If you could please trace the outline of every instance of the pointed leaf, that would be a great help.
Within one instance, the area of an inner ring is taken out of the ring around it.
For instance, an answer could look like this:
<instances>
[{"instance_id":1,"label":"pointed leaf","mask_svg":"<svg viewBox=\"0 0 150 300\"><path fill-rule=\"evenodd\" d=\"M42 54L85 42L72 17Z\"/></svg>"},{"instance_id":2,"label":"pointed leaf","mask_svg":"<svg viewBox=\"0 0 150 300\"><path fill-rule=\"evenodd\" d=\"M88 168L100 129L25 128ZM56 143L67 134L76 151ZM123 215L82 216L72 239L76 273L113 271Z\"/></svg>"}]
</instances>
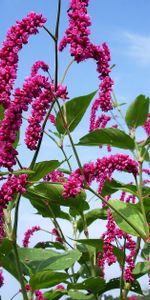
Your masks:
<instances>
[{"instance_id":1,"label":"pointed leaf","mask_svg":"<svg viewBox=\"0 0 150 300\"><path fill-rule=\"evenodd\" d=\"M79 211L83 211L89 209L89 205L86 201L86 195L84 191L81 192L77 197L64 199L63 194L63 187L61 184L57 184L45 182L43 182L36 185L33 185L28 188L26 193L23 195L26 197L30 200L34 207L36 207L36 205L41 205L42 202L45 207L46 207L53 205L57 208L58 205L58 207L63 206L75 208Z\"/></svg>"},{"instance_id":2,"label":"pointed leaf","mask_svg":"<svg viewBox=\"0 0 150 300\"><path fill-rule=\"evenodd\" d=\"M81 292L79 292L75 290L73 291L68 291L68 295L72 298L70 299L77 300L95 300L95 297L92 295L87 295Z\"/></svg>"},{"instance_id":3,"label":"pointed leaf","mask_svg":"<svg viewBox=\"0 0 150 300\"><path fill-rule=\"evenodd\" d=\"M30 176L29 179L31 181L37 181L44 177L45 176L49 173L53 171L59 167L62 163L57 160L53 160L49 161L43 161L35 164L34 168L33 169L33 170L35 174Z\"/></svg>"},{"instance_id":4,"label":"pointed leaf","mask_svg":"<svg viewBox=\"0 0 150 300\"><path fill-rule=\"evenodd\" d=\"M103 220L107 219L107 211L104 209L94 209L92 210L84 215L84 216L86 220L87 226L88 226L94 222L95 220L99 219L103 219ZM77 222L77 228L80 232L83 231L83 220L81 217Z\"/></svg>"},{"instance_id":5,"label":"pointed leaf","mask_svg":"<svg viewBox=\"0 0 150 300\"><path fill-rule=\"evenodd\" d=\"M46 271L38 272L32 276L31 277L30 282L29 282L32 287L33 290L47 288L49 288L56 285L57 284L62 283L60 282L65 282L69 277L70 276L66 274L61 272L52 272L50 270Z\"/></svg>"},{"instance_id":6,"label":"pointed leaf","mask_svg":"<svg viewBox=\"0 0 150 300\"><path fill-rule=\"evenodd\" d=\"M144 275L149 272L150 268L150 264L147 260L147 262L138 262L135 267L133 271L133 274L138 278Z\"/></svg>"},{"instance_id":7,"label":"pointed leaf","mask_svg":"<svg viewBox=\"0 0 150 300\"><path fill-rule=\"evenodd\" d=\"M139 95L129 107L126 113L125 119L128 126L136 128L136 127L144 125L147 119L149 107L149 98L147 98L143 95Z\"/></svg>"},{"instance_id":8,"label":"pointed leaf","mask_svg":"<svg viewBox=\"0 0 150 300\"><path fill-rule=\"evenodd\" d=\"M83 96L78 97L66 102L65 106L66 112L67 121L70 132L72 132L77 126L82 119L91 101L95 95L97 91L94 91L93 93ZM59 133L64 134L65 134L66 130L64 126L64 125L60 112L57 114L56 121L56 127ZM63 114L64 114L64 108L62 105L61 109Z\"/></svg>"},{"instance_id":9,"label":"pointed leaf","mask_svg":"<svg viewBox=\"0 0 150 300\"><path fill-rule=\"evenodd\" d=\"M68 284L68 289L85 290L89 290L94 292L95 293L99 292L103 287L104 289L105 283L104 279L103 279L99 277L92 277L90 278L89 278L80 283L71 284L73 283Z\"/></svg>"},{"instance_id":10,"label":"pointed leaf","mask_svg":"<svg viewBox=\"0 0 150 300\"><path fill-rule=\"evenodd\" d=\"M119 227L126 232L131 234L132 235L139 236L139 234L142 238L146 236L146 232L147 228L145 228L145 224L143 216L141 212L137 206L135 204L125 203L118 200L109 200L109 203L113 209L112 210L113 215L116 222ZM117 214L120 213L121 215ZM115 210L115 211L113 210L114 208Z\"/></svg>"},{"instance_id":11,"label":"pointed leaf","mask_svg":"<svg viewBox=\"0 0 150 300\"><path fill-rule=\"evenodd\" d=\"M135 146L134 144L134 140L128 135L124 132L119 129L115 128L104 128L102 129L98 129L82 137L77 145L88 146L89 146L110 145L118 148L127 149L133 150Z\"/></svg>"}]
</instances>

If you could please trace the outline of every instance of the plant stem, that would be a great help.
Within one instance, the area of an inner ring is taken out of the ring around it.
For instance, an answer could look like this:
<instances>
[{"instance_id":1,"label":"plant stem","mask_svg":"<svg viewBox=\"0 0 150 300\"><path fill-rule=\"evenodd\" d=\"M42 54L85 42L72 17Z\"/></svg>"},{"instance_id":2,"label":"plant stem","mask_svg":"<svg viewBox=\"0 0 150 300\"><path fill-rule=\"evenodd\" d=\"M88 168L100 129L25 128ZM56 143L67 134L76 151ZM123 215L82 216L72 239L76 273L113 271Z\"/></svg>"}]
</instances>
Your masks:
<instances>
[{"instance_id":1,"label":"plant stem","mask_svg":"<svg viewBox=\"0 0 150 300\"><path fill-rule=\"evenodd\" d=\"M17 242L16 244L17 238L17 230L18 220L19 206L21 195L22 194L18 193L16 199L16 206L14 220L14 224L12 238L12 245L15 257L17 270L18 272L18 276L21 286L23 297L24 300L28 300L27 292L26 291L24 281L23 274L20 261L17 246Z\"/></svg>"},{"instance_id":2,"label":"plant stem","mask_svg":"<svg viewBox=\"0 0 150 300\"><path fill-rule=\"evenodd\" d=\"M73 63L74 61L74 59L72 59L68 65L65 70L62 78L60 82L61 86L62 85L65 79L69 69Z\"/></svg>"},{"instance_id":3,"label":"plant stem","mask_svg":"<svg viewBox=\"0 0 150 300\"><path fill-rule=\"evenodd\" d=\"M18 166L21 168L19 169L23 169L23 167L19 160L17 156L16 155L16 160L18 164Z\"/></svg>"},{"instance_id":4,"label":"plant stem","mask_svg":"<svg viewBox=\"0 0 150 300\"><path fill-rule=\"evenodd\" d=\"M67 248L65 244L66 244L71 248L73 249L73 248L66 240L64 235L58 222L56 218L54 213L49 204L47 204L48 209L52 216L54 222L54 226L56 227L58 231L60 236L64 242L65 243L64 245L67 251Z\"/></svg>"},{"instance_id":5,"label":"plant stem","mask_svg":"<svg viewBox=\"0 0 150 300\"><path fill-rule=\"evenodd\" d=\"M122 271L121 270L120 285L120 300L123 300L123 291L124 277L123 279L124 272L125 262L125 258L126 244L126 238L124 239L123 254L123 263L121 267Z\"/></svg>"},{"instance_id":6,"label":"plant stem","mask_svg":"<svg viewBox=\"0 0 150 300\"><path fill-rule=\"evenodd\" d=\"M54 41L56 40L54 35L52 34L48 28L43 25L43 27L45 30L51 37Z\"/></svg>"},{"instance_id":7,"label":"plant stem","mask_svg":"<svg viewBox=\"0 0 150 300\"><path fill-rule=\"evenodd\" d=\"M61 4L61 0L58 0L57 16L56 20L55 33L55 42L54 40L55 44L55 91L57 90L58 80L58 43L59 27L60 20Z\"/></svg>"},{"instance_id":8,"label":"plant stem","mask_svg":"<svg viewBox=\"0 0 150 300\"><path fill-rule=\"evenodd\" d=\"M70 171L72 172L72 168L68 158L65 152L63 145L61 145L60 148L65 158L68 165Z\"/></svg>"}]
</instances>

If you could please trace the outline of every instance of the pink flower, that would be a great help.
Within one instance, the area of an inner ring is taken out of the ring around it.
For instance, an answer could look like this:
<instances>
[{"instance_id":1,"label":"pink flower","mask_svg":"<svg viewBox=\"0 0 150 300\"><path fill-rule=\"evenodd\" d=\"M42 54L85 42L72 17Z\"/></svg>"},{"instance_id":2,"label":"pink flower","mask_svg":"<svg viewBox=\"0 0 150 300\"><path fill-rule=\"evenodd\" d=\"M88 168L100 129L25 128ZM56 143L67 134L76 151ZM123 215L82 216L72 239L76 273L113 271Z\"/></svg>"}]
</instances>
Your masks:
<instances>
[{"instance_id":1,"label":"pink flower","mask_svg":"<svg viewBox=\"0 0 150 300\"><path fill-rule=\"evenodd\" d=\"M19 193L23 194L26 191L25 186L27 182L27 176L26 174L22 174L18 176L12 175L12 176L10 175L5 183L1 186L0 193L0 241L4 236L5 235L4 228L4 221L5 223L3 211L6 207L7 208L8 203L13 200L13 196L15 193Z\"/></svg>"},{"instance_id":2,"label":"pink flower","mask_svg":"<svg viewBox=\"0 0 150 300\"><path fill-rule=\"evenodd\" d=\"M27 248L29 247L29 244L31 236L33 236L34 233L41 230L40 226L33 226L32 228L27 230L24 235L23 244L24 247Z\"/></svg>"},{"instance_id":3,"label":"pink flower","mask_svg":"<svg viewBox=\"0 0 150 300\"><path fill-rule=\"evenodd\" d=\"M120 154L116 154L108 157L103 157L102 159L98 158L95 164L92 163L86 164L83 167L84 176L82 175L81 174L80 169L78 169L70 174L66 183L64 183L64 190L63 194L65 198L70 197L74 197L81 192L82 186L83 188L84 178L89 185L91 184L93 180L97 181L99 186L98 188L98 192L101 193L103 187L106 180L110 180L111 182L113 172L116 170L121 171L125 170L126 171L133 174L135 176L137 175L138 171L138 165L134 160L130 159L128 155Z\"/></svg>"},{"instance_id":4,"label":"pink flower","mask_svg":"<svg viewBox=\"0 0 150 300\"><path fill-rule=\"evenodd\" d=\"M30 35L35 34L38 32L37 28L42 27L46 20L47 19L43 18L41 14L37 14L34 12L30 12L27 16L20 21L16 21L16 24L10 28L7 34L6 39L3 43L3 46L0 51L0 104L2 104L6 109L9 105L11 92L16 78L18 63L18 53L22 48L23 44L27 44Z\"/></svg>"},{"instance_id":5,"label":"pink flower","mask_svg":"<svg viewBox=\"0 0 150 300\"><path fill-rule=\"evenodd\" d=\"M63 240L59 233L59 231L55 228L53 228L51 234L52 232L52 235L56 236L55 241L58 242L63 243Z\"/></svg>"},{"instance_id":6,"label":"pink flower","mask_svg":"<svg viewBox=\"0 0 150 300\"><path fill-rule=\"evenodd\" d=\"M42 292L40 290L36 290L35 293L36 299L39 300L45 300L45 299Z\"/></svg>"},{"instance_id":7,"label":"pink flower","mask_svg":"<svg viewBox=\"0 0 150 300\"><path fill-rule=\"evenodd\" d=\"M1 268L0 273L0 289L4 283L4 281L3 272Z\"/></svg>"},{"instance_id":8,"label":"pink flower","mask_svg":"<svg viewBox=\"0 0 150 300\"><path fill-rule=\"evenodd\" d=\"M44 177L44 181L51 182L55 182L53 183L58 182L63 182L65 181L64 174L61 172L57 170L50 172L49 174Z\"/></svg>"},{"instance_id":9,"label":"pink flower","mask_svg":"<svg viewBox=\"0 0 150 300\"><path fill-rule=\"evenodd\" d=\"M50 114L49 117L50 122L54 125L56 124L56 119L54 115L52 114Z\"/></svg>"},{"instance_id":10,"label":"pink flower","mask_svg":"<svg viewBox=\"0 0 150 300\"><path fill-rule=\"evenodd\" d=\"M44 118L49 107L51 102L54 100L54 96L59 97L63 99L67 99L67 88L59 85L57 86L57 90L55 93L55 88L54 84L51 84L47 82L47 78L45 78L45 85L43 85L44 91L41 91L40 93L35 99L32 104L32 108L31 115L28 119L29 124L26 130L26 135L25 142L27 146L30 150L36 150L38 142L41 138L42 132L42 126L41 124L44 119Z\"/></svg>"},{"instance_id":11,"label":"pink flower","mask_svg":"<svg viewBox=\"0 0 150 300\"><path fill-rule=\"evenodd\" d=\"M56 289L63 290L65 289L64 285L60 284L56 286Z\"/></svg>"},{"instance_id":12,"label":"pink flower","mask_svg":"<svg viewBox=\"0 0 150 300\"><path fill-rule=\"evenodd\" d=\"M61 41L59 46L59 50L61 51L65 48L67 44L70 44L70 50L71 56L74 56L76 61L79 62L89 57L90 47L89 48L90 42L89 37L88 37L90 33L89 27L91 24L90 18L88 14L87 13L88 0L82 0L84 1L78 0L71 0L70 2L70 6L68 11L69 21L69 26L65 33L65 35Z\"/></svg>"}]
</instances>

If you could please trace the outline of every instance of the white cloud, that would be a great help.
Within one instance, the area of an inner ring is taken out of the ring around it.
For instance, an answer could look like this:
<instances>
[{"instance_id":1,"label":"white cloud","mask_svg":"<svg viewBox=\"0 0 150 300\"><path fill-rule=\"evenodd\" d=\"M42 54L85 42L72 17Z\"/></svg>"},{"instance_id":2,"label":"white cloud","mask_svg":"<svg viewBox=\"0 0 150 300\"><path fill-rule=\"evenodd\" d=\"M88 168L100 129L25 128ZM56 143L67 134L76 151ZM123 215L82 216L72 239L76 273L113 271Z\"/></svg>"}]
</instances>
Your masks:
<instances>
[{"instance_id":1,"label":"white cloud","mask_svg":"<svg viewBox=\"0 0 150 300\"><path fill-rule=\"evenodd\" d=\"M136 60L136 62L138 62L141 64L150 64L150 36L145 36L137 34L130 33L128 32L124 32L124 34L123 34L125 38L128 43L128 47L126 51L126 54L130 56Z\"/></svg>"}]
</instances>

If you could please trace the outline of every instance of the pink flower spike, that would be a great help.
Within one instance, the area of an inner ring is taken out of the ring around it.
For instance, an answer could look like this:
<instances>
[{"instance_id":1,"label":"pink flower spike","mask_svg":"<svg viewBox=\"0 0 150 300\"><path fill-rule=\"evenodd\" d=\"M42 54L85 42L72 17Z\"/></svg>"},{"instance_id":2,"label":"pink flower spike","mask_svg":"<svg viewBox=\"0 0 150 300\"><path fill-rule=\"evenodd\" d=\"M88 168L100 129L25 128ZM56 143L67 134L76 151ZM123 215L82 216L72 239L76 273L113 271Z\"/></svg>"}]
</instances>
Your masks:
<instances>
[{"instance_id":1,"label":"pink flower spike","mask_svg":"<svg viewBox=\"0 0 150 300\"><path fill-rule=\"evenodd\" d=\"M32 228L27 230L24 235L23 244L24 247L27 248L29 247L29 244L31 236L33 236L34 233L41 230L40 226L33 226Z\"/></svg>"}]
</instances>

